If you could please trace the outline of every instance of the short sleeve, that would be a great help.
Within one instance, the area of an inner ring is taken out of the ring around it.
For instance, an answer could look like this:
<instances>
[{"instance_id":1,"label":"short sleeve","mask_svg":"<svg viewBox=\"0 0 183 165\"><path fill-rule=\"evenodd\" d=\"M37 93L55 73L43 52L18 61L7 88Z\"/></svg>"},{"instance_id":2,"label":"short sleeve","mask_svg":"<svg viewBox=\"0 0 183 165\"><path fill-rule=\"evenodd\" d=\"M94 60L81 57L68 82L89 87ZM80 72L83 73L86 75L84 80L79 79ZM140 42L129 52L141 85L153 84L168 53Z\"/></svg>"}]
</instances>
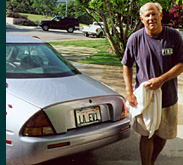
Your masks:
<instances>
[{"instance_id":1,"label":"short sleeve","mask_svg":"<svg viewBox=\"0 0 183 165\"><path fill-rule=\"evenodd\" d=\"M135 60L134 55L135 46L134 41L134 36L133 35L129 37L126 48L124 54L123 58L121 62L122 64L130 67L132 66Z\"/></svg>"},{"instance_id":2,"label":"short sleeve","mask_svg":"<svg viewBox=\"0 0 183 165\"><path fill-rule=\"evenodd\" d=\"M175 47L174 48L176 59L175 58L176 64L181 63L183 63L183 40L180 34L176 29L175 32Z\"/></svg>"}]
</instances>

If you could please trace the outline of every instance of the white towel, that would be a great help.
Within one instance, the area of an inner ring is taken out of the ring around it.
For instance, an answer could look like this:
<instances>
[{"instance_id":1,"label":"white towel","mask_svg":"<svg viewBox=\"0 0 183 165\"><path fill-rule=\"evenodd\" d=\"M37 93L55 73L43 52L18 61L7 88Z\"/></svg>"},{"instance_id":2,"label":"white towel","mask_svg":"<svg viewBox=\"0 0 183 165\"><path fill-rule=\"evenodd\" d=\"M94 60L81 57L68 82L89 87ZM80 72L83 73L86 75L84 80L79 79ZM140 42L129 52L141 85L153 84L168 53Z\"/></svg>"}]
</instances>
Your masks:
<instances>
[{"instance_id":1,"label":"white towel","mask_svg":"<svg viewBox=\"0 0 183 165\"><path fill-rule=\"evenodd\" d=\"M131 107L127 101L127 104L126 105L131 115L132 126L136 132L140 133L141 135L148 136L148 138L151 138L156 130L159 128L160 123L161 119L162 103L162 93L161 89L155 90L146 89L143 85L147 82L143 82L134 92L134 96L135 95L137 99L137 103L138 103L136 107ZM144 121L139 121L142 120Z\"/></svg>"}]
</instances>

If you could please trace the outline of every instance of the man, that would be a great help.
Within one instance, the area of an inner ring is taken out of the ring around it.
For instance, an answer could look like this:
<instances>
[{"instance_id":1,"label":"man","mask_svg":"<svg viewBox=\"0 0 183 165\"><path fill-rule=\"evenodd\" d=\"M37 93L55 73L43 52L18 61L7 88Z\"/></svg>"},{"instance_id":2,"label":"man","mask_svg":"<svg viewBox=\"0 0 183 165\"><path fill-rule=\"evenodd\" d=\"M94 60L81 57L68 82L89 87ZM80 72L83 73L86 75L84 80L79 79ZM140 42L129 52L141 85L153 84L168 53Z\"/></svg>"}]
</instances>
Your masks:
<instances>
[{"instance_id":1,"label":"man","mask_svg":"<svg viewBox=\"0 0 183 165\"><path fill-rule=\"evenodd\" d=\"M177 92L177 76L183 72L183 41L178 31L166 27L162 27L161 23L162 17L162 8L160 4L156 3L149 2L144 5L140 8L140 18L145 27L131 35L128 41L127 45L122 62L127 95L127 99L130 105L134 107L138 104L137 99L133 93L132 81L133 67L133 63L136 62L136 81L134 89L138 88L141 83L147 81L145 87L149 89L154 90L161 88L162 90L162 114L160 126L158 130L155 133L152 138L148 139L148 136L141 136L140 143L140 151L141 155L142 165L154 165L156 159L166 143L166 139L171 139L176 137L177 133L177 99L178 101Z\"/></svg>"}]
</instances>

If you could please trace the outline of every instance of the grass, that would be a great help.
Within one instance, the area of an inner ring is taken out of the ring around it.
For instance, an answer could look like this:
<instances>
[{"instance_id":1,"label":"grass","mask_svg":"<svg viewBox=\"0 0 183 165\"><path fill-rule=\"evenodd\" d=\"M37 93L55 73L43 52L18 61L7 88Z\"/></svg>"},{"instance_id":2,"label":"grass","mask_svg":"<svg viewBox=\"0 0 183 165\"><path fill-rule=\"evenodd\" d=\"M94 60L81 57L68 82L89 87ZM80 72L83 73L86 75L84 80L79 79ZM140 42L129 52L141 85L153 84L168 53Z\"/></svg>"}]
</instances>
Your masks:
<instances>
[{"instance_id":1,"label":"grass","mask_svg":"<svg viewBox=\"0 0 183 165\"><path fill-rule=\"evenodd\" d=\"M41 15L32 14L26 13L17 13L21 15L27 16L29 20L35 22L33 23L38 24L40 20L48 20L52 18L53 17L46 16L48 17Z\"/></svg>"},{"instance_id":2,"label":"grass","mask_svg":"<svg viewBox=\"0 0 183 165\"><path fill-rule=\"evenodd\" d=\"M121 62L120 61L116 56L115 54L111 54L104 52L101 51L96 54L86 59L81 61L80 63L87 64L93 64L106 65L117 66L121 66Z\"/></svg>"},{"instance_id":3,"label":"grass","mask_svg":"<svg viewBox=\"0 0 183 165\"><path fill-rule=\"evenodd\" d=\"M95 48L99 50L98 53L95 54L85 59L80 61L80 63L87 64L93 64L108 65L117 66L121 66L121 62L120 61L114 53L109 53L105 51L110 47L106 39L98 39L96 40L81 40L65 41L49 42L52 45L58 45L67 46L72 45L77 47L78 46L86 47L91 48Z\"/></svg>"}]
</instances>

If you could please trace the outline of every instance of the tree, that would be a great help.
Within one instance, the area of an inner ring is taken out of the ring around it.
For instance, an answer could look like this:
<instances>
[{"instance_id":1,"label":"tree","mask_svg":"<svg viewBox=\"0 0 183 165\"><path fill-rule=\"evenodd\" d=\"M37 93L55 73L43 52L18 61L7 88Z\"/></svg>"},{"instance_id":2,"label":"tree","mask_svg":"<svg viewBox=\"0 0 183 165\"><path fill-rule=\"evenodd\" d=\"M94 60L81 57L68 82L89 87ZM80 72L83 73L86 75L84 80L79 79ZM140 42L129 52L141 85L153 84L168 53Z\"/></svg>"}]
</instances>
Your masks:
<instances>
[{"instance_id":1,"label":"tree","mask_svg":"<svg viewBox=\"0 0 183 165\"><path fill-rule=\"evenodd\" d=\"M67 17L76 17L77 18L76 14L77 12L77 8L76 4L72 1L69 1L67 4ZM60 4L57 6L57 10L56 15L59 15L64 17L66 14L66 4Z\"/></svg>"},{"instance_id":2,"label":"tree","mask_svg":"<svg viewBox=\"0 0 183 165\"><path fill-rule=\"evenodd\" d=\"M32 7L32 3L31 0L6 0L6 9L10 12L16 12L20 11L24 12L28 10L29 11L31 5Z\"/></svg>"},{"instance_id":3,"label":"tree","mask_svg":"<svg viewBox=\"0 0 183 165\"><path fill-rule=\"evenodd\" d=\"M56 8L56 4L57 0L29 0L33 2L33 5L32 6L37 14L50 15L54 15L54 12Z\"/></svg>"},{"instance_id":4,"label":"tree","mask_svg":"<svg viewBox=\"0 0 183 165\"><path fill-rule=\"evenodd\" d=\"M104 27L106 27L102 30L104 31L111 46L113 50L119 59L120 60L122 59L127 42L129 36L143 26L139 18L139 9L141 5L149 1L147 0L75 0L75 1L80 7L84 8L87 13L96 21L98 22L100 21L104 22ZM171 3L174 0L159 0L159 2L163 7L167 9L170 7Z\"/></svg>"},{"instance_id":5,"label":"tree","mask_svg":"<svg viewBox=\"0 0 183 165\"><path fill-rule=\"evenodd\" d=\"M69 17L78 18L80 23L84 23L88 24L92 23L92 18L88 16L88 15L82 7L81 9L78 5L77 6L75 2L71 1L70 0L67 4L67 17ZM66 8L66 4L59 4L56 9L55 11L55 15L63 16L63 18L66 14L65 15Z\"/></svg>"},{"instance_id":6,"label":"tree","mask_svg":"<svg viewBox=\"0 0 183 165\"><path fill-rule=\"evenodd\" d=\"M57 0L6 0L6 7L7 11L12 12L25 12L37 14L50 15L54 15L54 13L56 8L56 4Z\"/></svg>"}]
</instances>

